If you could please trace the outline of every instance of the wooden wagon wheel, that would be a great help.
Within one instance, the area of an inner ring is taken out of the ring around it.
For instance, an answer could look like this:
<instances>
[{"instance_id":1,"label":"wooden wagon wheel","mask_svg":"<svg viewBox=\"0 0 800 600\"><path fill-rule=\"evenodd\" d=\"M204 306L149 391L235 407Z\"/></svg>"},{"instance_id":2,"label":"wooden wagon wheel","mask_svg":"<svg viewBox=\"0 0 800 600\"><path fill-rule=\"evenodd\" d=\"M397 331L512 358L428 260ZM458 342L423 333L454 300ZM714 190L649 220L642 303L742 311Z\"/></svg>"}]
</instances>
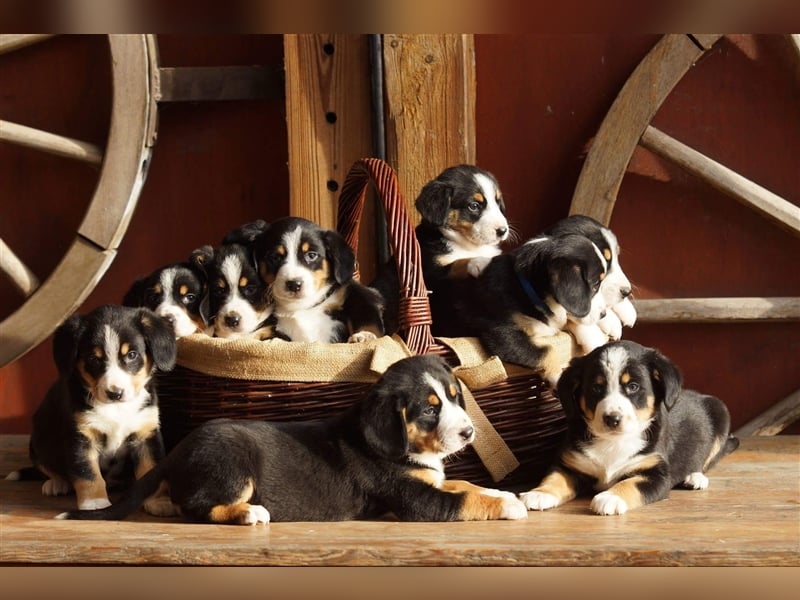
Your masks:
<instances>
[{"instance_id":1,"label":"wooden wagon wheel","mask_svg":"<svg viewBox=\"0 0 800 600\"><path fill-rule=\"evenodd\" d=\"M99 166L99 178L89 205L75 239L52 273L41 283L4 242L0 239L0 267L25 297L24 303L0 323L0 367L8 364L42 342L69 315L76 310L94 288L113 260L129 223L145 178L155 134L157 110L153 95L153 77L157 70L157 54L154 35L108 35L112 69L111 81L113 89L110 125L105 149L84 142L0 120L0 141L22 145ZM1 35L0 55L50 38L42 35Z\"/></svg>"},{"instance_id":2,"label":"wooden wagon wheel","mask_svg":"<svg viewBox=\"0 0 800 600\"><path fill-rule=\"evenodd\" d=\"M641 145L657 155L672 162L795 234L800 236L800 208L659 130L649 124L664 101L681 78L722 36L718 35L689 35L671 34L663 37L641 62L624 85L601 125L585 160L571 203L570 214L586 214L608 225L625 172L637 145ZM700 322L779 320L800 320L800 298L697 298L636 300L639 320L651 322L695 321ZM744 435L776 433L800 416L800 390L741 428L737 433ZM795 59L800 59L800 38L795 35L788 37L795 50Z\"/></svg>"}]
</instances>

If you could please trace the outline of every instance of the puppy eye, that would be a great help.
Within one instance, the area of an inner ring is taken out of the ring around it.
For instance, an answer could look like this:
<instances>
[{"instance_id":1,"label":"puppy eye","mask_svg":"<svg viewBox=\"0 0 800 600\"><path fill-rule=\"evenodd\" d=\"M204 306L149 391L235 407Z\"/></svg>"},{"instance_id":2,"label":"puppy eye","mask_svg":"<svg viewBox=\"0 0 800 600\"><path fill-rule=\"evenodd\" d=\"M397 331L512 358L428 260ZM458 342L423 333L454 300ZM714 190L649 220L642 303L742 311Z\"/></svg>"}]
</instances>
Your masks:
<instances>
[{"instance_id":1,"label":"puppy eye","mask_svg":"<svg viewBox=\"0 0 800 600\"><path fill-rule=\"evenodd\" d=\"M136 360L140 354L136 351L131 350L133 351L129 351L125 356L125 359L130 362Z\"/></svg>"},{"instance_id":2,"label":"puppy eye","mask_svg":"<svg viewBox=\"0 0 800 600\"><path fill-rule=\"evenodd\" d=\"M471 212L476 213L480 211L480 204L476 201L472 201L467 205L467 209Z\"/></svg>"},{"instance_id":3,"label":"puppy eye","mask_svg":"<svg viewBox=\"0 0 800 600\"><path fill-rule=\"evenodd\" d=\"M316 261L319 257L319 253L318 253L314 251L309 251L305 253L304 258L306 262L311 263Z\"/></svg>"},{"instance_id":4,"label":"puppy eye","mask_svg":"<svg viewBox=\"0 0 800 600\"><path fill-rule=\"evenodd\" d=\"M251 284L246 286L245 286L242 291L243 294L247 297L252 297L257 294L258 288L256 285Z\"/></svg>"},{"instance_id":5,"label":"puppy eye","mask_svg":"<svg viewBox=\"0 0 800 600\"><path fill-rule=\"evenodd\" d=\"M193 303L196 299L196 295L192 293L189 293L184 296L182 300L184 304L188 304Z\"/></svg>"},{"instance_id":6,"label":"puppy eye","mask_svg":"<svg viewBox=\"0 0 800 600\"><path fill-rule=\"evenodd\" d=\"M605 392L605 388L603 384L596 384L598 383L591 385L591 390L593 394L600 395L601 395Z\"/></svg>"},{"instance_id":7,"label":"puppy eye","mask_svg":"<svg viewBox=\"0 0 800 600\"><path fill-rule=\"evenodd\" d=\"M155 305L159 303L160 297L159 295L153 292L146 294L145 301L145 303L151 305Z\"/></svg>"},{"instance_id":8,"label":"puppy eye","mask_svg":"<svg viewBox=\"0 0 800 600\"><path fill-rule=\"evenodd\" d=\"M226 294L227 288L225 287L216 287L212 288L211 293L213 296L218 297L222 296Z\"/></svg>"},{"instance_id":9,"label":"puppy eye","mask_svg":"<svg viewBox=\"0 0 800 600\"><path fill-rule=\"evenodd\" d=\"M436 412L435 408L432 406L428 406L423 410L421 414L426 417L435 416Z\"/></svg>"},{"instance_id":10,"label":"puppy eye","mask_svg":"<svg viewBox=\"0 0 800 600\"><path fill-rule=\"evenodd\" d=\"M89 366L98 367L102 366L104 363L104 359L95 355L90 355L92 356L87 357L86 362Z\"/></svg>"},{"instance_id":11,"label":"puppy eye","mask_svg":"<svg viewBox=\"0 0 800 600\"><path fill-rule=\"evenodd\" d=\"M637 393L640 389L640 385L635 382L631 382L626 385L626 392L629 394L633 394Z\"/></svg>"}]
</instances>

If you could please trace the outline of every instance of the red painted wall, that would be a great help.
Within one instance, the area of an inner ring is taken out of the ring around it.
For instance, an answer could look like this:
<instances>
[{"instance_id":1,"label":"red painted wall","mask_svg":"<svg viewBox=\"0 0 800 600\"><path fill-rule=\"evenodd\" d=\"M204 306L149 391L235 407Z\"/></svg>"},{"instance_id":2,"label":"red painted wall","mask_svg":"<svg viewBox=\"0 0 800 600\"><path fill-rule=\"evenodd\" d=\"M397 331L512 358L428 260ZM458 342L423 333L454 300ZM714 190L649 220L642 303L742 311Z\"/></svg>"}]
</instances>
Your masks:
<instances>
[{"instance_id":1,"label":"red painted wall","mask_svg":"<svg viewBox=\"0 0 800 600\"><path fill-rule=\"evenodd\" d=\"M504 190L513 226L524 240L567 214L586 149L621 85L659 37L651 35L477 35L477 162L497 175ZM159 138L138 208L115 261L81 310L119 300L133 278L163 263L184 258L195 246L217 241L227 229L254 218L277 218L288 211L288 180L284 102L240 102L161 105ZM637 152L623 183L611 223L623 246L622 264L635 286L635 297L770 295L800 297L800 273L796 265L800 241L688 175L642 150ZM797 82L778 38L746 37L720 43L676 88L653 121L659 128L724 163L789 200L797 201L800 173L793 158L800 153ZM730 406L737 427L800 387L800 323L719 325L636 325L626 337L661 349L681 367L688 385L723 398ZM107 69L101 39L67 37L0 58L0 117L102 144L108 117ZM38 272L48 272L72 238L96 179L85 166L0 144L0 235ZM281 64L281 36L159 36L162 66ZM48 341L0 372L0 432L28 432L31 414L55 374ZM0 294L0 318L5 317L19 300L4 282Z\"/></svg>"}]
</instances>

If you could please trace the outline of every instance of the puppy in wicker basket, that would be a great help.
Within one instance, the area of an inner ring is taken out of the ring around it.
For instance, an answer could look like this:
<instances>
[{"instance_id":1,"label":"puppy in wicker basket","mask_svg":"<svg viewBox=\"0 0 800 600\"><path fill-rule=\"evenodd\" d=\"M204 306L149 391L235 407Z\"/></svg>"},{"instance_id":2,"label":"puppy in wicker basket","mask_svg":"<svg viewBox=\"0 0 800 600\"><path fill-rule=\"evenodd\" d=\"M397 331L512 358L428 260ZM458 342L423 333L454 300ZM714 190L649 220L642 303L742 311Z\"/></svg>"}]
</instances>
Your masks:
<instances>
[{"instance_id":1,"label":"puppy in wicker basket","mask_svg":"<svg viewBox=\"0 0 800 600\"><path fill-rule=\"evenodd\" d=\"M443 459L470 444L476 433L466 412L460 383L440 356L426 355L404 359L391 366L363 398L342 414L322 421L272 423L246 420L214 420L201 425L180 442L165 459L135 485L119 502L103 510L65 512L56 518L121 520L142 505L144 499L166 481L172 500L184 517L192 521L249 525L274 521L336 521L379 517L389 512L407 521L441 521L527 518L527 509L512 493L482 488L463 482L449 482L444 479Z\"/></svg>"},{"instance_id":2,"label":"puppy in wicker basket","mask_svg":"<svg viewBox=\"0 0 800 600\"><path fill-rule=\"evenodd\" d=\"M382 297L377 291L354 280L355 266L355 253L337 231L323 229L313 222L297 217L287 217L273 222L254 238L252 247L260 276L269 287L269 294L273 302L272 313L267 325L272 328L275 336L291 341L336 343L370 341L384 334Z\"/></svg>"},{"instance_id":3,"label":"puppy in wicker basket","mask_svg":"<svg viewBox=\"0 0 800 600\"><path fill-rule=\"evenodd\" d=\"M510 230L505 214L505 204L496 178L489 172L472 165L463 164L447 168L423 187L414 204L422 219L415 231L421 253L423 276L431 295L430 300L433 317L432 329L436 335L460 336L458 323L452 319L453 291L452 280L477 277L493 257L501 253L500 244L508 239Z\"/></svg>"}]
</instances>

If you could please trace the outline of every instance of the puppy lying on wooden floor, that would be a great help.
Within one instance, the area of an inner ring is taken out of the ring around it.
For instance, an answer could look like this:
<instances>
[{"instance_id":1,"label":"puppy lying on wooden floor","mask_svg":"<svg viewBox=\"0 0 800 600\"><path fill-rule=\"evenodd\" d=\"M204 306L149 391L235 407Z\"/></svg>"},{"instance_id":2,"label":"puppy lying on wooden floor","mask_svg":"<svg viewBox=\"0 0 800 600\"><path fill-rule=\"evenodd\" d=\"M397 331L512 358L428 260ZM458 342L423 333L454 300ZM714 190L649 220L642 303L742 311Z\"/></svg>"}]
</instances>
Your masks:
<instances>
[{"instance_id":1,"label":"puppy lying on wooden floor","mask_svg":"<svg viewBox=\"0 0 800 600\"><path fill-rule=\"evenodd\" d=\"M275 423L255 421L213 420L194 430L160 463L115 504L103 510L67 512L56 517L67 519L122 519L141 506L144 499L165 482L178 513L191 521L239 524L253 524L274 521L335 521L378 517L390 511L403 521L441 521L527 518L527 509L513 494L445 480L442 460L472 442L475 431L466 413L460 384L442 358L429 355L407 358L392 365L366 395L341 415L323 421Z\"/></svg>"}]
</instances>

